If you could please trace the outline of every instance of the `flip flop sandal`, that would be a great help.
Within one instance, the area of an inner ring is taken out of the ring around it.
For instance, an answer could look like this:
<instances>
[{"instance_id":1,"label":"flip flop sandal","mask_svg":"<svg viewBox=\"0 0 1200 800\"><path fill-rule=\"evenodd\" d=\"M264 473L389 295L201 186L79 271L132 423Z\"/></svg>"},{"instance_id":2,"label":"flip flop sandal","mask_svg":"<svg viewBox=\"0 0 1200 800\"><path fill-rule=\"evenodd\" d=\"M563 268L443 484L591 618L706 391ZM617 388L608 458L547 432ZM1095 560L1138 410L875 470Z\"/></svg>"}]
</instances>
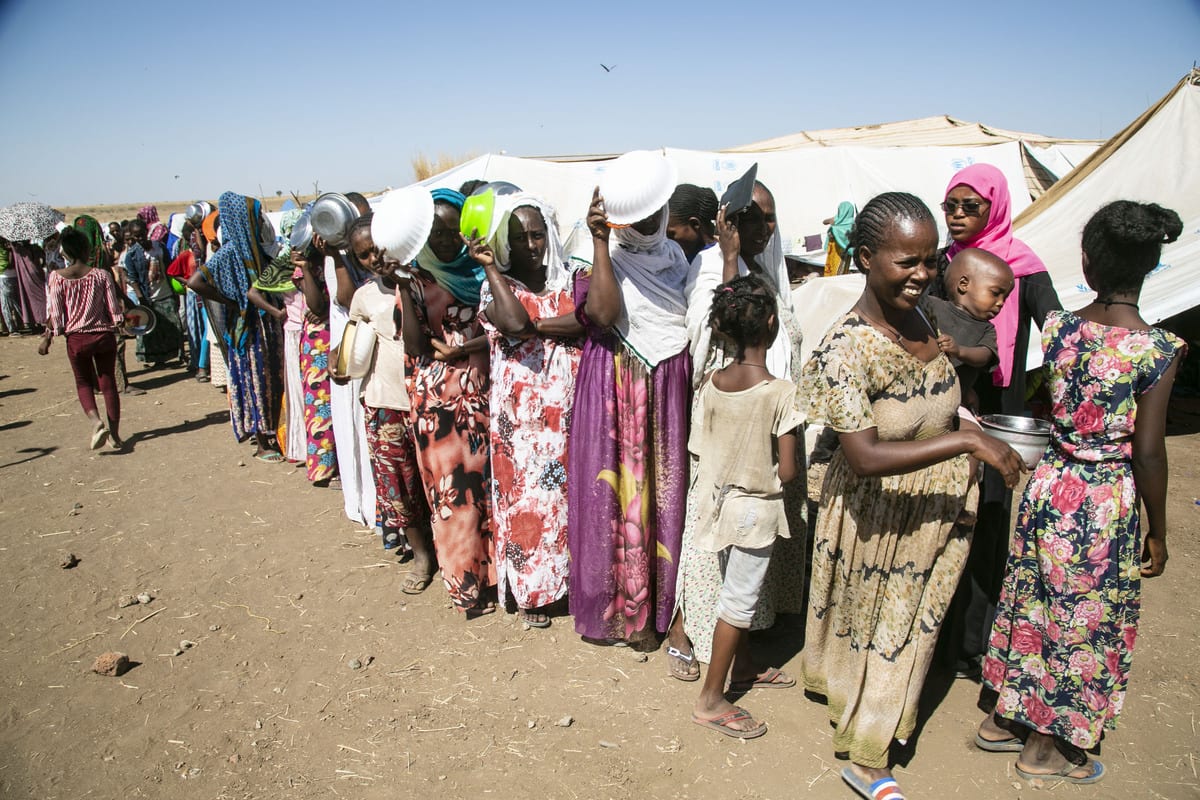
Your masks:
<instances>
[{"instance_id":1,"label":"flip flop sandal","mask_svg":"<svg viewBox=\"0 0 1200 800\"><path fill-rule=\"evenodd\" d=\"M540 619L531 617L527 610L523 609L519 612L522 623L532 628L545 629L551 627L551 620L546 614L536 614Z\"/></svg>"},{"instance_id":2,"label":"flip flop sandal","mask_svg":"<svg viewBox=\"0 0 1200 800\"><path fill-rule=\"evenodd\" d=\"M1003 740L989 740L983 737L977 732L974 738L974 745L979 749L987 752L996 753L1003 753L1022 752L1024 748L1024 741L1017 736L1013 736Z\"/></svg>"},{"instance_id":3,"label":"flip flop sandal","mask_svg":"<svg viewBox=\"0 0 1200 800\"><path fill-rule=\"evenodd\" d=\"M95 429L90 439L90 450L96 450L103 446L107 440L109 433L106 427L99 425Z\"/></svg>"},{"instance_id":4,"label":"flip flop sandal","mask_svg":"<svg viewBox=\"0 0 1200 800\"><path fill-rule=\"evenodd\" d=\"M841 772L842 779L858 794L867 800L905 800L905 796L901 792L895 779L891 777L883 778L869 784L850 767L845 767Z\"/></svg>"},{"instance_id":5,"label":"flip flop sandal","mask_svg":"<svg viewBox=\"0 0 1200 800\"><path fill-rule=\"evenodd\" d=\"M409 575L402 584L401 589L402 593L409 595L416 595L420 594L430 586L432 581L432 575L420 576Z\"/></svg>"},{"instance_id":6,"label":"flip flop sandal","mask_svg":"<svg viewBox=\"0 0 1200 800\"><path fill-rule=\"evenodd\" d=\"M1077 764L1070 761L1057 771L1048 773L1030 772L1022 768L1018 763L1015 767L1016 772L1023 778L1031 781L1037 779L1043 780L1060 781L1081 785L1098 783L1106 773L1106 769L1102 762L1090 757L1085 764ZM1071 776L1070 773L1081 766L1091 765L1091 772L1088 776L1079 777Z\"/></svg>"},{"instance_id":7,"label":"flip flop sandal","mask_svg":"<svg viewBox=\"0 0 1200 800\"><path fill-rule=\"evenodd\" d=\"M700 670L693 654L686 654L672 646L668 646L666 652L669 667L668 674L672 677L684 682L695 682L701 677Z\"/></svg>"},{"instance_id":8,"label":"flip flop sandal","mask_svg":"<svg viewBox=\"0 0 1200 800\"><path fill-rule=\"evenodd\" d=\"M279 463L285 460L281 453L271 451L267 451L256 455L255 458L266 463Z\"/></svg>"},{"instance_id":9,"label":"flip flop sandal","mask_svg":"<svg viewBox=\"0 0 1200 800\"><path fill-rule=\"evenodd\" d=\"M756 727L744 730L729 726L731 723L747 721L754 722L753 716L743 708L735 706L733 710L710 719L704 719L693 713L692 718L693 723L737 739L749 739L758 738L767 732L767 726L765 722L760 722Z\"/></svg>"},{"instance_id":10,"label":"flip flop sandal","mask_svg":"<svg viewBox=\"0 0 1200 800\"><path fill-rule=\"evenodd\" d=\"M731 681L728 688L732 692L743 692L755 688L790 688L796 685L795 679L787 675L777 668L771 667L756 678L751 680Z\"/></svg>"}]
</instances>

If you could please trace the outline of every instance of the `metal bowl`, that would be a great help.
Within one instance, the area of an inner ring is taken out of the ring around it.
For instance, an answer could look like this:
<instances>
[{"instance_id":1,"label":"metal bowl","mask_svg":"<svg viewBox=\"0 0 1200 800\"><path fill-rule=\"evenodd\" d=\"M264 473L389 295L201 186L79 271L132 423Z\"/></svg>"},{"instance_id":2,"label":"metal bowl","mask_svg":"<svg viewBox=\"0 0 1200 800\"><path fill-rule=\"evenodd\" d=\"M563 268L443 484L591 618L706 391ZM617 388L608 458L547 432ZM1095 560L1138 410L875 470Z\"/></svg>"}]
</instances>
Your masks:
<instances>
[{"instance_id":1,"label":"metal bowl","mask_svg":"<svg viewBox=\"0 0 1200 800\"><path fill-rule=\"evenodd\" d=\"M334 248L344 248L348 243L348 235L350 226L359 215L358 210L345 196L338 193L326 193L318 197L311 208L310 221L312 232L320 236Z\"/></svg>"},{"instance_id":2,"label":"metal bowl","mask_svg":"<svg viewBox=\"0 0 1200 800\"><path fill-rule=\"evenodd\" d=\"M313 235L313 230L311 222L311 209L306 209L297 220L293 228L289 237L289 243L292 250L302 252L306 250L312 241Z\"/></svg>"},{"instance_id":3,"label":"metal bowl","mask_svg":"<svg viewBox=\"0 0 1200 800\"><path fill-rule=\"evenodd\" d=\"M152 309L144 305L136 305L127 309L124 314L124 327L127 333L140 336L150 333L154 329L157 319Z\"/></svg>"},{"instance_id":4,"label":"metal bowl","mask_svg":"<svg viewBox=\"0 0 1200 800\"><path fill-rule=\"evenodd\" d=\"M1029 417L995 414L997 415L982 415L979 419L981 426L986 433L1007 443L1016 451L1028 468L1033 469L1037 464L1050 441L1051 426L1049 422Z\"/></svg>"}]
</instances>

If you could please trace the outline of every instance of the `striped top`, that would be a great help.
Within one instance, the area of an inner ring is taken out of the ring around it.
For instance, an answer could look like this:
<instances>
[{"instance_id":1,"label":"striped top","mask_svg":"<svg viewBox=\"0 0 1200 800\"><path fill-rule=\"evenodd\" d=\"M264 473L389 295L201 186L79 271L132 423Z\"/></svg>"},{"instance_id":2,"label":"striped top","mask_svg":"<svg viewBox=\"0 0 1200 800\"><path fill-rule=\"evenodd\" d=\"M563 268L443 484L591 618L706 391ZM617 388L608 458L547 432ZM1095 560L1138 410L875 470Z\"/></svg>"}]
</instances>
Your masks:
<instances>
[{"instance_id":1,"label":"striped top","mask_svg":"<svg viewBox=\"0 0 1200 800\"><path fill-rule=\"evenodd\" d=\"M55 335L112 331L124 321L123 309L117 296L116 287L109 273L103 269L92 269L80 278L66 278L57 270L49 274L47 285L47 325Z\"/></svg>"}]
</instances>

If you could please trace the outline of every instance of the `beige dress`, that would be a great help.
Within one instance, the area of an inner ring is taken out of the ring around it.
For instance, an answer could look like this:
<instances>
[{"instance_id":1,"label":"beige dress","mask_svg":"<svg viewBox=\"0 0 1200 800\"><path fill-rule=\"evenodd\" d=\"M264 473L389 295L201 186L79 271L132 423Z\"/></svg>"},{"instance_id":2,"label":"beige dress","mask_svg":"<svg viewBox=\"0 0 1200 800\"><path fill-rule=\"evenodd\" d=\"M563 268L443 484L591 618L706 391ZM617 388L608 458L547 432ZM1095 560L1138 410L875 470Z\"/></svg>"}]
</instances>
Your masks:
<instances>
[{"instance_id":1,"label":"beige dress","mask_svg":"<svg viewBox=\"0 0 1200 800\"><path fill-rule=\"evenodd\" d=\"M815 535L810 595L802 673L806 690L827 696L829 717L835 726L834 747L865 767L886 768L891 740L904 740L914 731L919 697L942 622L964 566L970 543L970 532L953 524L968 502L969 465L964 455L916 471L888 477L860 478L853 473L839 448L831 463L822 489ZM805 369L798 394L811 422L824 422L842 434L876 428L882 441L911 441L935 437L952 429L961 396L954 370L944 353L925 364L851 312L828 334Z\"/></svg>"}]
</instances>

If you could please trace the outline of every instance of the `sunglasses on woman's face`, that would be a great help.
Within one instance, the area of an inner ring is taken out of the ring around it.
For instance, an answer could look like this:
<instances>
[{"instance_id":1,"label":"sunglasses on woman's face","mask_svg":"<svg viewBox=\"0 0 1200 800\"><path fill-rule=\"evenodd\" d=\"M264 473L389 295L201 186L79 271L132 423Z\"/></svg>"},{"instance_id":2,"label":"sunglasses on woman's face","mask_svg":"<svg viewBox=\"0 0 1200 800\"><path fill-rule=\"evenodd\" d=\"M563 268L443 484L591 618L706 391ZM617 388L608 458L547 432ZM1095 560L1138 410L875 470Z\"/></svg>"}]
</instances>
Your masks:
<instances>
[{"instance_id":1,"label":"sunglasses on woman's face","mask_svg":"<svg viewBox=\"0 0 1200 800\"><path fill-rule=\"evenodd\" d=\"M987 201L971 200L958 201L952 200L945 200L941 205L942 210L948 214L955 214L961 208L964 214L968 216L977 216L983 207L988 205Z\"/></svg>"}]
</instances>

